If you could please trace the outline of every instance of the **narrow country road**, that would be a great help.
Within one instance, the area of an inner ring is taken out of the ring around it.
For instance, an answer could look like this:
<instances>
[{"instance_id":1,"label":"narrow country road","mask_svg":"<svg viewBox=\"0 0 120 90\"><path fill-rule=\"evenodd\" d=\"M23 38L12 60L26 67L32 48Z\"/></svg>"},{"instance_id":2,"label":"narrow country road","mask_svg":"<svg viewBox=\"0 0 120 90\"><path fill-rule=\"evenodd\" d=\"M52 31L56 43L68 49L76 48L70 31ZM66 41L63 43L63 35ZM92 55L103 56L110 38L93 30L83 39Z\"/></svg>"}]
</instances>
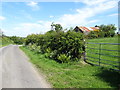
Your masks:
<instances>
[{"instance_id":1,"label":"narrow country road","mask_svg":"<svg viewBox=\"0 0 120 90\"><path fill-rule=\"evenodd\" d=\"M1 74L0 76L0 80L2 79L2 84L2 88L50 88L50 84L47 83L42 75L41 76L34 67L29 61L29 60L25 54L20 50L18 45L11 45L1 48L0 49L0 64L2 63L2 65L0 65L0 71L2 70L2 77L1 79ZM1 59L2 57L2 61ZM1 84L0 86L1 88Z\"/></svg>"}]
</instances>

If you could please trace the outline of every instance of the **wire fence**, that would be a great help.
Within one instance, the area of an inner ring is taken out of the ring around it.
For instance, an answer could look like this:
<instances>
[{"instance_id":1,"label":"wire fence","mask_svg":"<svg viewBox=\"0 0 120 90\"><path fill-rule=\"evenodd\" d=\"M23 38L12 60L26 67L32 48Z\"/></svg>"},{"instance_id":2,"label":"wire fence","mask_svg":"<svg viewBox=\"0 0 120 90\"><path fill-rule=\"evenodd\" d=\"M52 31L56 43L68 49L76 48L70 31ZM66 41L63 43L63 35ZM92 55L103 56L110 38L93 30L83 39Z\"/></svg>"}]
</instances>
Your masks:
<instances>
[{"instance_id":1,"label":"wire fence","mask_svg":"<svg viewBox=\"0 0 120 90\"><path fill-rule=\"evenodd\" d=\"M120 48L120 43L97 43L87 42L86 45L85 53L84 57L85 56L84 58L87 63L98 66L111 68L111 69L120 71L120 53L119 46Z\"/></svg>"}]
</instances>

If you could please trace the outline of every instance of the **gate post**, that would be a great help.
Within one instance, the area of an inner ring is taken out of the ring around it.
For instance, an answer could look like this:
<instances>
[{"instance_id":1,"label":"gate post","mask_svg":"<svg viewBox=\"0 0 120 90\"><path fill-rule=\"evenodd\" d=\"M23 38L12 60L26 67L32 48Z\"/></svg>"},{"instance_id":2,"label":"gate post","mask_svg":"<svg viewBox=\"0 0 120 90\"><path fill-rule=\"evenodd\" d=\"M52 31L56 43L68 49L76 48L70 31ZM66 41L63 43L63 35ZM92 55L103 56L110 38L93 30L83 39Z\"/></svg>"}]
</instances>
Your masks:
<instances>
[{"instance_id":1,"label":"gate post","mask_svg":"<svg viewBox=\"0 0 120 90\"><path fill-rule=\"evenodd\" d=\"M86 47L87 41L86 43L84 38L84 54L83 55L85 63L86 61Z\"/></svg>"},{"instance_id":2,"label":"gate post","mask_svg":"<svg viewBox=\"0 0 120 90\"><path fill-rule=\"evenodd\" d=\"M99 44L99 65L100 67L100 63L101 55L101 44Z\"/></svg>"}]
</instances>

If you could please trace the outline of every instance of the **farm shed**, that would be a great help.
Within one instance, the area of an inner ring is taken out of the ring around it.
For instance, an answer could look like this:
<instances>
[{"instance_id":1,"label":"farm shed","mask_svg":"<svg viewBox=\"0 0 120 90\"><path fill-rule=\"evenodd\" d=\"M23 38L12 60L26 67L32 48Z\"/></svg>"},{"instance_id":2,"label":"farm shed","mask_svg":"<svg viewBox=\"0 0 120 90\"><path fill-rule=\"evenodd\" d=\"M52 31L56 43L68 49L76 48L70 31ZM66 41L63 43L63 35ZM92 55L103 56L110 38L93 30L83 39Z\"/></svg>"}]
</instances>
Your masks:
<instances>
[{"instance_id":1,"label":"farm shed","mask_svg":"<svg viewBox=\"0 0 120 90\"><path fill-rule=\"evenodd\" d=\"M88 35L90 32L91 31L99 31L99 27L89 27L81 26L77 26L73 29L77 32L80 32L86 34L84 35Z\"/></svg>"}]
</instances>

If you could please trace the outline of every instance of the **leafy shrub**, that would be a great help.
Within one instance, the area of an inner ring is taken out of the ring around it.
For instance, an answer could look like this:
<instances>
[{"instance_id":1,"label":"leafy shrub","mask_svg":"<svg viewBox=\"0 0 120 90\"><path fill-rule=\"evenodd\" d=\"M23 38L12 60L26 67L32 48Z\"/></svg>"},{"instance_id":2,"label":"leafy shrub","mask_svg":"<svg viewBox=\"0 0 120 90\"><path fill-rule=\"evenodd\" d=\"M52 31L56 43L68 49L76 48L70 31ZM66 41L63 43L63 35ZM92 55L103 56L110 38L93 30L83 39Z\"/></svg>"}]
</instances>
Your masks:
<instances>
[{"instance_id":1,"label":"leafy shrub","mask_svg":"<svg viewBox=\"0 0 120 90\"><path fill-rule=\"evenodd\" d=\"M83 40L84 38L83 34L72 31L62 32L64 31L55 32L57 31L54 31L50 32L45 33L47 34L40 35L42 34L37 35L33 35L27 36L26 41L26 45L32 44L30 46L31 50L40 51L41 53L45 53L45 56L51 58L55 59L54 60L66 63L72 61L76 61L80 59L84 50L84 44Z\"/></svg>"},{"instance_id":2,"label":"leafy shrub","mask_svg":"<svg viewBox=\"0 0 120 90\"><path fill-rule=\"evenodd\" d=\"M70 62L70 58L72 57L65 55L67 54L61 54L56 58L63 63L67 63Z\"/></svg>"},{"instance_id":3,"label":"leafy shrub","mask_svg":"<svg viewBox=\"0 0 120 90\"><path fill-rule=\"evenodd\" d=\"M24 38L22 37L12 36L7 37L12 40L15 44L23 44L24 42Z\"/></svg>"},{"instance_id":4,"label":"leafy shrub","mask_svg":"<svg viewBox=\"0 0 120 90\"><path fill-rule=\"evenodd\" d=\"M35 34L31 34L30 36L29 34L25 40L25 45L28 45L30 42L32 44L36 43L38 37L37 36L39 35Z\"/></svg>"},{"instance_id":5,"label":"leafy shrub","mask_svg":"<svg viewBox=\"0 0 120 90\"><path fill-rule=\"evenodd\" d=\"M109 24L111 25L101 25L99 26L99 30L96 30L92 31L87 35L85 37L90 39L94 38L103 37L112 37L116 34L115 33L116 28L114 24Z\"/></svg>"},{"instance_id":6,"label":"leafy shrub","mask_svg":"<svg viewBox=\"0 0 120 90\"><path fill-rule=\"evenodd\" d=\"M105 33L101 31L98 32L99 37L104 37L105 35Z\"/></svg>"},{"instance_id":7,"label":"leafy shrub","mask_svg":"<svg viewBox=\"0 0 120 90\"><path fill-rule=\"evenodd\" d=\"M115 33L112 29L110 32L110 36L112 37L116 34Z\"/></svg>"},{"instance_id":8,"label":"leafy shrub","mask_svg":"<svg viewBox=\"0 0 120 90\"><path fill-rule=\"evenodd\" d=\"M94 31L91 31L87 36L87 38L92 39L93 38L97 38L98 36L98 32Z\"/></svg>"}]
</instances>

